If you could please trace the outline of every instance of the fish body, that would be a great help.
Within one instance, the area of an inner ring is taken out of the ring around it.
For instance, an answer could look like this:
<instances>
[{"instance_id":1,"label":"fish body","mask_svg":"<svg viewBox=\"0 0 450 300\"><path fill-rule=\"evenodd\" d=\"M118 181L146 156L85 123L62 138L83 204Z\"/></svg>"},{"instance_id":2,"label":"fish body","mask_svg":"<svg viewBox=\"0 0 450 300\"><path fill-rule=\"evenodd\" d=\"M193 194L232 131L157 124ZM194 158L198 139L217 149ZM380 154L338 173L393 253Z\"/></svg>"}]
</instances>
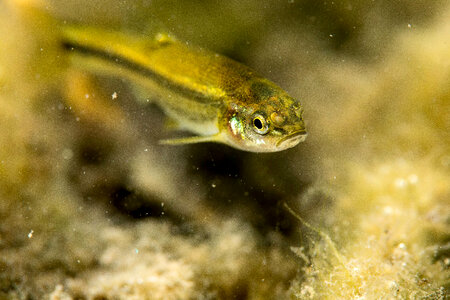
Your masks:
<instances>
[{"instance_id":1,"label":"fish body","mask_svg":"<svg viewBox=\"0 0 450 300\"><path fill-rule=\"evenodd\" d=\"M176 123L178 128L193 132L196 136L162 141L165 144L182 144L204 142L216 142L223 143L238 149L254 152L273 152L291 148L305 139L306 133L301 104L272 82L260 76L246 66L226 57L178 40L168 34L160 33L153 35L147 35L82 26L64 25L61 34L61 46L67 53L73 65L94 72L124 77L137 85L147 98L152 98L164 111L170 119Z\"/></svg>"}]
</instances>

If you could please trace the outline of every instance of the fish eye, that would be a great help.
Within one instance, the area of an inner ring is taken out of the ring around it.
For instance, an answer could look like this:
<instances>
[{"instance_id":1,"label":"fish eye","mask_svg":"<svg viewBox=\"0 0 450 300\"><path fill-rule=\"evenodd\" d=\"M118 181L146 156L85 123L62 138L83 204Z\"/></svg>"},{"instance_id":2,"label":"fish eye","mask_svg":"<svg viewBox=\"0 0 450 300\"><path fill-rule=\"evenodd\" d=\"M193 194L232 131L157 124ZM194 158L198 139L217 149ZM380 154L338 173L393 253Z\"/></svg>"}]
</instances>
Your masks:
<instances>
[{"instance_id":1,"label":"fish eye","mask_svg":"<svg viewBox=\"0 0 450 300\"><path fill-rule=\"evenodd\" d=\"M269 126L267 122L263 116L258 114L255 114L253 120L253 128L255 132L262 135L267 133L269 129Z\"/></svg>"}]
</instances>

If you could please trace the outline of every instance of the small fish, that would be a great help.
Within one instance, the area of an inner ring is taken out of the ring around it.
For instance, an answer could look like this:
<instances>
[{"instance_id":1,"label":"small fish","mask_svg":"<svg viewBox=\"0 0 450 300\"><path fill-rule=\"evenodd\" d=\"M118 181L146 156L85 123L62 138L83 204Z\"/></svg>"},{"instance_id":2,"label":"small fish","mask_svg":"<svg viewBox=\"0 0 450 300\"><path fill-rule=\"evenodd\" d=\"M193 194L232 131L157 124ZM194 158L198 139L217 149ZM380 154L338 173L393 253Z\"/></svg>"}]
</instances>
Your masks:
<instances>
[{"instance_id":1,"label":"small fish","mask_svg":"<svg viewBox=\"0 0 450 300\"><path fill-rule=\"evenodd\" d=\"M137 86L140 94L147 98L152 98L164 111L172 124L176 124L176 128L193 132L195 136L160 141L161 143L173 145L206 142L215 142L222 143L241 150L255 152L275 152L290 148L305 140L307 134L302 116L303 110L301 104L272 82L260 76L246 66L226 57L178 40L169 34L159 33L153 35L132 33L85 26L69 25L62 25L61 46L67 53L73 65L92 72L124 77Z\"/></svg>"}]
</instances>

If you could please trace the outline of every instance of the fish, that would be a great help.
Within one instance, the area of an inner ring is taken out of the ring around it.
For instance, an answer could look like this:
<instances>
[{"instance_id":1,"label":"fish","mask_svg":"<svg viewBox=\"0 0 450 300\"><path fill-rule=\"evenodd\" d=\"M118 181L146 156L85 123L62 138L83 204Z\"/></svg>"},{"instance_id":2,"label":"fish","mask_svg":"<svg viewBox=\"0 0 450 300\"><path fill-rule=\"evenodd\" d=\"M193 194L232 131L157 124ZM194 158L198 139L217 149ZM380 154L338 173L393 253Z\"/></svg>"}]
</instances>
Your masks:
<instances>
[{"instance_id":1,"label":"fish","mask_svg":"<svg viewBox=\"0 0 450 300\"><path fill-rule=\"evenodd\" d=\"M275 152L289 149L304 141L307 135L303 118L303 108L299 101L292 97L280 87L243 64L224 56L180 40L169 33L162 31L154 33L128 31L120 29L103 28L99 26L60 23L58 38L60 47L67 57L71 67L96 74L102 74L124 78L129 81L140 98L149 99L162 109L171 124L175 124L176 129L191 132L192 136L162 140L160 143L166 145L181 145L208 142L214 142L224 144L240 150L252 152Z\"/></svg>"}]
</instances>

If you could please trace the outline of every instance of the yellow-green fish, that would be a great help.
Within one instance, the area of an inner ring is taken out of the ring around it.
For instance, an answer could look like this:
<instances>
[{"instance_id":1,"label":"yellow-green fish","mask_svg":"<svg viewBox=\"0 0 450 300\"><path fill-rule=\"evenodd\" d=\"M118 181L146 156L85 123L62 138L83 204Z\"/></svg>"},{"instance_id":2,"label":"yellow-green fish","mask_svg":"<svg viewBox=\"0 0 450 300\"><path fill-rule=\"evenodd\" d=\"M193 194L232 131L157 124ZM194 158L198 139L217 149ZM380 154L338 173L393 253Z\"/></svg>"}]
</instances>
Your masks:
<instances>
[{"instance_id":1,"label":"yellow-green fish","mask_svg":"<svg viewBox=\"0 0 450 300\"><path fill-rule=\"evenodd\" d=\"M306 132L302 114L303 110L300 103L275 84L257 74L251 69L233 60L178 40L167 34L159 33L155 35L149 35L82 26L62 25L61 45L70 57L72 63L76 66L84 68L92 72L100 72L126 78L138 86L147 98L151 97L163 110L172 122L176 123L178 128L192 132L195 136L183 138L164 140L164 144L184 144L204 142L219 142L245 151L258 152L273 152L288 149L305 140Z\"/></svg>"}]
</instances>

